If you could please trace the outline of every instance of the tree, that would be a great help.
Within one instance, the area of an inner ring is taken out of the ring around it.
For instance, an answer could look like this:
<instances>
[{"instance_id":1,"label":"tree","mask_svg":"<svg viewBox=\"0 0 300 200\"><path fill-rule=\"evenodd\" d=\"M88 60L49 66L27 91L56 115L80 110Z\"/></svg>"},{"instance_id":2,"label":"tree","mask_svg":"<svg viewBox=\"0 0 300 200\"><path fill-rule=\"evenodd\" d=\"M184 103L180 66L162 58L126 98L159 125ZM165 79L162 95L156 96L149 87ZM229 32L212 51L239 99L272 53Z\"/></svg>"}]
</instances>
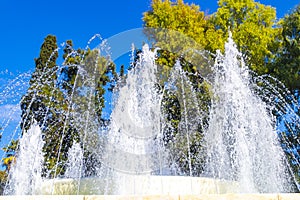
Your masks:
<instances>
[{"instance_id":1,"label":"tree","mask_svg":"<svg viewBox=\"0 0 300 200\"><path fill-rule=\"evenodd\" d=\"M282 29L281 36L280 40L281 44L278 49L274 53L275 57L271 63L270 62L271 74L284 83L285 86L295 93L295 91L299 91L300 85L300 73L299 75L300 69L300 3L292 12L284 17L280 22Z\"/></svg>"},{"instance_id":2,"label":"tree","mask_svg":"<svg viewBox=\"0 0 300 200\"><path fill-rule=\"evenodd\" d=\"M8 176L12 166L15 163L16 159L16 151L18 147L18 140L12 140L9 145L8 145L2 149L4 152L5 153L3 158L2 159L2 165L5 169L4 171L0 171L0 195L2 195L4 191L4 189L8 180Z\"/></svg>"},{"instance_id":3,"label":"tree","mask_svg":"<svg viewBox=\"0 0 300 200\"><path fill-rule=\"evenodd\" d=\"M56 107L57 99L54 95L58 92L58 88L56 88L57 75L57 71L56 61L58 57L56 39L56 37L52 35L48 35L44 40L44 42L41 47L39 58L35 58L35 70L30 80L30 86L26 94L22 98L21 102L22 118L22 122L21 127L24 132L29 129L34 120L38 123L40 127L44 128L46 125L44 124L45 120L47 114L51 113L48 109Z\"/></svg>"},{"instance_id":4,"label":"tree","mask_svg":"<svg viewBox=\"0 0 300 200\"><path fill-rule=\"evenodd\" d=\"M8 145L2 149L5 153L4 157L2 159L2 165L5 169L4 171L0 171L0 195L2 195L6 184L8 180L8 175L10 171L13 164L15 163L16 159L16 155L15 155L18 145L18 140L12 140L9 145Z\"/></svg>"},{"instance_id":5,"label":"tree","mask_svg":"<svg viewBox=\"0 0 300 200\"><path fill-rule=\"evenodd\" d=\"M76 136L76 141L80 143L84 153L85 176L93 175L97 172L96 168L100 166L99 159L100 155L98 149L101 143L101 139L98 134L99 127L105 126L105 121L102 117L102 112L105 105L104 99L104 95L107 90L110 90L117 78L117 75L115 71L115 64L105 57L100 55L100 51L96 49L92 50L73 49L73 43L69 40L64 50L64 60L62 72L63 79L61 83L65 98L68 103L67 120L65 124L70 127L69 132Z\"/></svg>"},{"instance_id":6,"label":"tree","mask_svg":"<svg viewBox=\"0 0 300 200\"><path fill-rule=\"evenodd\" d=\"M208 89L208 85L203 77L210 71L209 64L211 55L206 53L204 49L222 45L221 31L216 31L214 27L206 19L203 12L199 11L199 6L186 4L181 0L174 3L168 1L154 0L152 3L152 9L144 14L144 33L153 41L155 46L159 47L157 60L158 68L157 76L160 84L159 88L163 88L164 94L162 102L162 109L164 118L162 123L164 143L169 152L169 160L172 160L171 165L176 165L175 173L190 175L197 175L201 174L204 160L198 155L202 146L200 142L203 136L203 125L208 119L208 108L210 100ZM179 62L180 67L179 71L175 69L176 62ZM198 109L204 112L199 115ZM166 85L174 85L174 86L165 87ZM200 124L202 118L204 123ZM215 40L215 38L220 38L220 40ZM173 91L172 87L177 89ZM170 84L170 76L172 80ZM188 96L191 98L183 98Z\"/></svg>"},{"instance_id":7,"label":"tree","mask_svg":"<svg viewBox=\"0 0 300 200\"><path fill-rule=\"evenodd\" d=\"M264 5L253 0L245 0L241 1L229 0L219 0L218 3L219 7L216 13L209 19L217 30L222 30L224 38L228 38L229 29L232 33L233 38L239 49L244 54L244 59L250 68L260 75L269 73L269 68L266 67L266 62L274 58L275 54L271 54L278 44L274 42L279 36L281 29L277 27L276 18L276 12L274 8Z\"/></svg>"},{"instance_id":8,"label":"tree","mask_svg":"<svg viewBox=\"0 0 300 200\"><path fill-rule=\"evenodd\" d=\"M194 4L189 5L184 3L183 0L179 0L175 3L168 0L164 1L160 0L153 0L151 5L152 9L149 11L144 13L143 22L144 20L144 26L158 29L162 28L175 31L182 33L187 37L192 38L200 47L205 48L208 46L215 46L219 47L223 42L222 40L216 39L222 33L219 31L215 31L214 27L209 24L206 19L203 11L199 11L200 7ZM150 29L148 33L146 28L146 35L158 42L164 42L166 46L167 41L162 39L163 35L157 34ZM187 45L180 44L181 40L176 41L177 38L174 34L172 40L168 45L171 46L181 46L178 48L183 48ZM158 46L162 48L161 43L157 43Z\"/></svg>"},{"instance_id":9,"label":"tree","mask_svg":"<svg viewBox=\"0 0 300 200\"><path fill-rule=\"evenodd\" d=\"M35 121L40 126L44 137L45 143L43 150L45 156L43 172L43 176L52 178L63 175L65 171L65 164L67 161L69 148L73 145L73 141L81 144L85 154L85 164L89 164L96 160L95 151L99 145L99 127L103 125L102 112L104 105L104 95L107 89L105 85L113 85L114 80L116 80L115 65L103 56L100 56L99 50L84 50L80 49L74 50L72 40L67 41L64 49L64 53L63 57L64 61L62 66L57 66L56 61L58 57L56 37L49 34L45 39L40 52L40 56L35 60L36 66L35 70L30 81L30 86L27 92L23 97L21 102L22 116L21 131L26 131ZM92 166L86 166L86 170ZM87 173L85 175L92 175Z\"/></svg>"},{"instance_id":10,"label":"tree","mask_svg":"<svg viewBox=\"0 0 300 200\"><path fill-rule=\"evenodd\" d=\"M207 20L208 17L204 15L204 12L200 11L200 7L194 4L189 5L184 3L183 0L179 0L174 3L169 0L164 1L160 0L153 0L150 11L144 13L143 22L144 20L144 31L150 40L154 42L154 46L159 47L157 63L160 64L163 69L162 73L168 75L169 71L174 65L177 58L181 57L194 65L194 71L199 70L204 71L199 67L203 67L208 61L203 59L203 56L198 54L197 49L202 54L204 49L208 50L217 49L224 45L225 40L222 36L222 30L216 30L214 26ZM207 53L206 56L210 56Z\"/></svg>"},{"instance_id":11,"label":"tree","mask_svg":"<svg viewBox=\"0 0 300 200\"><path fill-rule=\"evenodd\" d=\"M184 71L188 73L189 80L192 84L195 91L201 91L197 96L198 102L202 110L208 112L209 102L210 102L209 85L203 78L211 73L211 65L210 59L204 61L203 57L212 58L215 56L209 53L203 55L203 49L213 53L218 49L223 50L230 31L239 49L242 53L247 65L258 75L273 73L275 68L270 66L276 59L277 53L273 54L281 46L280 37L282 29L276 20L276 12L274 8L259 3L252 0L237 1L231 0L220 0L218 3L219 7L216 13L206 17L203 12L199 11L199 6L184 4L182 0L179 0L175 3L168 0L153 0L151 10L145 13L143 17L146 35L153 41L155 45L161 48L158 52L158 57L157 62L160 66L158 76L161 81L161 87L163 87L173 69L174 65L178 59ZM171 114L177 113L174 119L182 118L182 110L173 112L174 107L180 110L181 105L167 103L165 110ZM179 120L170 122L170 126L165 133L169 135L170 130L178 133ZM291 81L297 79L299 69L294 68L294 73L296 77L291 78ZM204 124L200 131L207 125L208 118L204 116ZM166 99L172 98L172 102L177 102L173 94L169 97L165 96ZM197 52L196 57L194 52L201 51L200 59ZM172 141L171 137L167 136L168 140ZM205 112L201 113L205 116Z\"/></svg>"},{"instance_id":12,"label":"tree","mask_svg":"<svg viewBox=\"0 0 300 200\"><path fill-rule=\"evenodd\" d=\"M59 151L59 141L64 139L61 134L63 127L64 118L62 110L64 102L63 99L63 95L58 86L58 67L56 63L58 56L56 37L52 35L48 35L45 39L41 47L39 57L35 59L35 70L32 75L27 92L22 98L21 102L22 118L21 128L23 132L28 130L32 124L36 122L40 126L46 140L46 144L43 149L46 153L45 162L44 174L46 177L47 169L51 169L54 164L53 160L56 160L51 153Z\"/></svg>"}]
</instances>

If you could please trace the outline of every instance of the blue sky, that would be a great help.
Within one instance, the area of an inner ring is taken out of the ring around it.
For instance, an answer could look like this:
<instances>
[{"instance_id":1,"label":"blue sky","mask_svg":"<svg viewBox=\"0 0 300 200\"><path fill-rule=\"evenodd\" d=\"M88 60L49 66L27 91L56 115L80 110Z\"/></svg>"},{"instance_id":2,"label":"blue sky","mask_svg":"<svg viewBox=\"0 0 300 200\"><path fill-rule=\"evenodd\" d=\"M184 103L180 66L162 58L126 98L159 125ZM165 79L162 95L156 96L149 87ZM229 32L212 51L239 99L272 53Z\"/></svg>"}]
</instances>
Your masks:
<instances>
[{"instance_id":1,"label":"blue sky","mask_svg":"<svg viewBox=\"0 0 300 200\"><path fill-rule=\"evenodd\" d=\"M150 9L151 0L89 0L82 1L58 0L47 1L39 0L1 0L0 7L0 46L0 71L8 70L13 72L18 71L24 72L34 68L34 63L33 59L38 56L40 47L46 34L52 34L56 35L58 39L58 43L61 43L68 39L72 39L76 47L85 47L89 39L95 34L101 34L102 38L107 38L124 31L142 26L142 13ZM281 17L297 4L300 0L262 0L261 3L268 4L277 7L278 17ZM184 2L199 4L202 10L212 14L217 8L217 0L187 0Z\"/></svg>"}]
</instances>

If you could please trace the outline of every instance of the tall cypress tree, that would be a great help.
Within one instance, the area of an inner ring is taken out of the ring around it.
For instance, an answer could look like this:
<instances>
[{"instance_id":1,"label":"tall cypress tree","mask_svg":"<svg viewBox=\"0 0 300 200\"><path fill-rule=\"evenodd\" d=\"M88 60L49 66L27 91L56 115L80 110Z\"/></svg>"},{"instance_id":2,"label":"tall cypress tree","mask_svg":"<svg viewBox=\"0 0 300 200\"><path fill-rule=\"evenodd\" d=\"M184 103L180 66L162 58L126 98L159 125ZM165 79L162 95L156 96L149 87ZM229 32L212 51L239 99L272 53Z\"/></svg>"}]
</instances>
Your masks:
<instances>
[{"instance_id":1,"label":"tall cypress tree","mask_svg":"<svg viewBox=\"0 0 300 200\"><path fill-rule=\"evenodd\" d=\"M92 175L97 171L95 168L100 165L99 160L99 151L96 151L101 139L99 136L99 127L105 125L103 122L106 121L102 117L102 113L104 106L104 95L106 91L105 86L115 81L117 77L115 70L115 65L106 58L100 55L99 50L91 50L73 49L73 43L69 40L64 50L64 66L62 73L63 80L61 85L65 95L68 100L68 123L71 131L77 136L77 140L79 141L84 152L85 162L85 175Z\"/></svg>"},{"instance_id":2,"label":"tall cypress tree","mask_svg":"<svg viewBox=\"0 0 300 200\"><path fill-rule=\"evenodd\" d=\"M39 57L35 59L35 69L30 80L30 86L26 94L22 98L21 102L22 118L22 122L21 127L23 131L28 130L35 120L41 127L45 127L44 120L48 112L47 108L49 109L53 104L54 94L57 90L55 87L57 79L56 68L57 70L56 62L58 55L57 51L56 37L52 35L48 35L44 40L44 42L41 47Z\"/></svg>"},{"instance_id":3,"label":"tall cypress tree","mask_svg":"<svg viewBox=\"0 0 300 200\"><path fill-rule=\"evenodd\" d=\"M46 142L43 150L45 153L44 176L47 176L49 169L53 169L56 165L58 157L62 160L66 160L68 147L71 139L66 135L61 134L63 130L65 117L63 111L65 102L63 96L63 94L59 88L58 83L58 67L56 63L58 57L56 36L49 35L45 38L41 48L39 57L35 59L35 69L30 80L30 86L28 89L26 94L22 97L21 104L22 115L21 116L22 120L21 127L23 132L28 130L32 124L37 123L41 128ZM62 169L56 167L57 170L62 171ZM57 156L57 152L61 152L59 156ZM61 143L65 144L61 148ZM53 172L49 173L53 175Z\"/></svg>"}]
</instances>

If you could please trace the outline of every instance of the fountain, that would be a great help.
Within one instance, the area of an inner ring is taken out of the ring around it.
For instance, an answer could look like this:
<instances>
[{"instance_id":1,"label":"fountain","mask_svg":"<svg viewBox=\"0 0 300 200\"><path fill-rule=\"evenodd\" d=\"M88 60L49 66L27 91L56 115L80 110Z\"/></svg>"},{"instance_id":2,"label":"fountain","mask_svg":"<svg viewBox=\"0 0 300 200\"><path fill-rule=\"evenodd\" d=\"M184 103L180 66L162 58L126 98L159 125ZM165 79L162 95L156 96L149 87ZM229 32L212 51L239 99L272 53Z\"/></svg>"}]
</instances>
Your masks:
<instances>
[{"instance_id":1,"label":"fountain","mask_svg":"<svg viewBox=\"0 0 300 200\"><path fill-rule=\"evenodd\" d=\"M242 60L242 55L238 52L232 39L230 37L229 40L225 45L225 56L218 53L214 67L216 72L213 88L214 97L210 113L210 125L205 136L208 158L206 169L207 173L211 176L228 180L238 180L241 191L251 193L264 192L286 192L291 191L288 175L288 169L285 162L283 152L279 144L276 131L273 125L275 123L271 113L267 109L266 104L249 88L250 78L249 72Z\"/></svg>"},{"instance_id":2,"label":"fountain","mask_svg":"<svg viewBox=\"0 0 300 200\"><path fill-rule=\"evenodd\" d=\"M88 147L102 164L95 166L92 177L85 175L84 156L84 148L89 145L74 142L68 153L68 160L65 167L64 177L58 177L51 179L42 177L42 168L43 156L42 149L44 144L42 130L36 123L27 131L20 140L17 163L13 166L10 175L11 179L5 189L5 194L12 195L54 195L68 195L72 194L83 195L156 195L189 198L189 195L199 195L235 193L237 195L225 198L242 198L239 193L269 193L265 196L273 200L280 197L275 193L285 193L292 192L296 185L287 165L284 154L280 146L276 131L276 122L268 106L253 89L250 72L245 65L231 37L225 45L225 54L217 53L213 68L212 97L208 119L208 126L204 125L204 112L199 107L195 91L187 75L182 68L180 61L175 64L167 81L160 87L157 80L158 68L155 61L157 49L153 50L146 43L143 47L142 51L134 61L126 77L114 91L114 102L109 125L104 129L99 131L99 137L92 135L94 144ZM169 126L166 122L166 114L163 108L164 104L163 100L168 91L176 95L181 109L181 117L178 123L179 134L172 136L178 144L167 145L163 131ZM86 124L82 124L86 128L83 135L78 135L85 141L91 141L87 132ZM190 151L194 142L202 143L195 146L196 150ZM177 162L186 163L184 169ZM89 103L88 112L92 110ZM200 133L202 139L197 141ZM201 126L202 133L198 132Z\"/></svg>"}]
</instances>

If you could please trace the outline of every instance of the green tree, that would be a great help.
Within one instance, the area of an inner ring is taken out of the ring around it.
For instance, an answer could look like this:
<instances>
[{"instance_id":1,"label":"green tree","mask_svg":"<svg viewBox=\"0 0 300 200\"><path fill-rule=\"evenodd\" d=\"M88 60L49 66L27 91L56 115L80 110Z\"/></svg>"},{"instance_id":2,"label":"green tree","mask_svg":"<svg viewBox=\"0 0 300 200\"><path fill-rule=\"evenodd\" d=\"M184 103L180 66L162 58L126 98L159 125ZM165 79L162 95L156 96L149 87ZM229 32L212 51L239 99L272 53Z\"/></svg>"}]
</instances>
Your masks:
<instances>
[{"instance_id":1,"label":"green tree","mask_svg":"<svg viewBox=\"0 0 300 200\"><path fill-rule=\"evenodd\" d=\"M56 37L52 35L48 35L44 40L44 43L42 44L39 57L35 59L35 69L30 80L30 86L26 94L22 98L21 102L22 118L22 122L21 127L23 131L27 131L35 120L41 128L46 127L44 123L47 114L51 113L51 109L56 107L57 103L56 93L58 93L58 88L56 87L57 77L57 68L56 61L58 57L56 39Z\"/></svg>"},{"instance_id":2,"label":"green tree","mask_svg":"<svg viewBox=\"0 0 300 200\"><path fill-rule=\"evenodd\" d=\"M117 75L115 71L115 65L107 58L101 56L99 50L91 50L73 49L73 43L69 40L64 50L64 54L63 56L64 60L62 73L64 78L61 85L68 103L68 114L66 123L72 129L68 129L76 136L78 142L80 142L84 151L85 163L85 175L92 175L96 172L95 168L99 165L99 151L97 151L102 138L100 138L98 133L99 127L105 126L105 121L102 117L102 112L105 105L104 96L105 92L114 84L113 82L117 79Z\"/></svg>"},{"instance_id":3,"label":"green tree","mask_svg":"<svg viewBox=\"0 0 300 200\"><path fill-rule=\"evenodd\" d=\"M274 66L274 60L279 61L281 57L277 58L275 57L281 54L275 51L283 44L280 41L283 28L277 22L275 9L252 0L235 1L233 0L219 0L217 12L209 16L205 16L203 12L199 11L199 6L186 4L181 0L179 0L174 3L168 0L153 0L150 11L144 13L144 18L145 34L153 41L155 45L161 48L158 52L158 57L157 62L159 65L158 74L163 88L177 60L179 60L183 69L188 75L189 79L192 84L195 91L202 91L196 95L201 110L208 112L209 102L210 102L209 85L202 79L210 72L211 63L209 59L205 60L194 53L199 51L203 54L203 50L207 50L213 53L218 49L224 51L224 45L230 31L248 66L259 75L272 73L277 77L285 78L289 72L286 67L284 73ZM175 121L169 121L170 126L166 130L165 134L168 141L172 142L169 131L178 132L178 128L182 119L182 105L174 103L181 101L171 93L166 92L165 101L172 99L173 104L169 102L165 104L165 110L174 116ZM297 84L298 80L299 68L291 67L293 76L285 79L290 79L289 84ZM288 36L291 46L295 46L297 40L295 36L298 32L296 31L293 36ZM213 54L204 54L206 58L213 57ZM297 58L292 66L297 66ZM204 127L200 127L200 134ZM298 52L294 48L292 52ZM291 33L292 28L287 32ZM297 27L297 23L292 25ZM204 121L204 126L208 124Z\"/></svg>"},{"instance_id":4,"label":"green tree","mask_svg":"<svg viewBox=\"0 0 300 200\"><path fill-rule=\"evenodd\" d=\"M31 125L36 122L41 127L45 142L43 150L45 155L43 175L50 178L63 175L65 171L65 163L67 162L68 152L74 141L79 142L84 150L86 164L92 163L98 155L95 155L99 142L98 127L103 125L102 112L104 105L104 95L108 87L116 80L115 65L106 58L100 55L99 50L84 50L80 49L74 50L72 41L67 41L64 49L63 62L63 66L57 66L56 61L58 57L56 37L49 34L45 39L41 49L39 58L35 59L36 66L30 82L30 86L27 92L23 97L21 102L22 116L22 122L21 127L23 131L28 130ZM86 171L94 171L91 165L86 166ZM92 175L87 173L86 175Z\"/></svg>"},{"instance_id":5,"label":"green tree","mask_svg":"<svg viewBox=\"0 0 300 200\"><path fill-rule=\"evenodd\" d=\"M21 128L23 132L28 130L32 124L36 122L41 128L46 142L43 151L46 152L44 174L46 177L48 169L52 169L55 158L52 153L59 151L59 141L63 141L68 144L68 139L61 134L64 126L64 117L62 110L64 102L63 99L63 95L58 85L58 67L56 63L58 56L56 36L49 35L45 38L41 48L39 57L35 59L35 70L32 75L27 92L22 98L21 102L22 118ZM62 156L66 157L63 153Z\"/></svg>"},{"instance_id":6,"label":"green tree","mask_svg":"<svg viewBox=\"0 0 300 200\"><path fill-rule=\"evenodd\" d=\"M295 92L297 89L299 92L300 84L300 73L299 75L300 69L300 3L291 13L287 15L281 20L280 24L282 28L281 36L280 40L281 44L278 49L274 53L275 57L272 63L270 63L271 73L274 76L284 83L290 90Z\"/></svg>"},{"instance_id":7,"label":"green tree","mask_svg":"<svg viewBox=\"0 0 300 200\"><path fill-rule=\"evenodd\" d=\"M193 39L200 48L207 48L211 47L216 48L220 47L223 42L221 37L219 37L222 31L215 31L215 29L206 19L204 12L200 11L200 6L193 4L189 5L184 3L183 0L179 0L174 3L169 0L161 1L163 0L153 0L150 11L144 13L143 22L144 20L144 26L153 28L158 29L164 28L170 31L172 30L177 32L182 33L187 37ZM174 46L171 48L187 48L188 44L182 45L180 35L177 36L172 34L173 37L167 38L172 41L166 41L165 35L162 35L152 29L149 30L149 33L146 28L146 34L156 42L158 46L164 49L171 49L164 46ZM179 40L177 40L179 36Z\"/></svg>"}]
</instances>

